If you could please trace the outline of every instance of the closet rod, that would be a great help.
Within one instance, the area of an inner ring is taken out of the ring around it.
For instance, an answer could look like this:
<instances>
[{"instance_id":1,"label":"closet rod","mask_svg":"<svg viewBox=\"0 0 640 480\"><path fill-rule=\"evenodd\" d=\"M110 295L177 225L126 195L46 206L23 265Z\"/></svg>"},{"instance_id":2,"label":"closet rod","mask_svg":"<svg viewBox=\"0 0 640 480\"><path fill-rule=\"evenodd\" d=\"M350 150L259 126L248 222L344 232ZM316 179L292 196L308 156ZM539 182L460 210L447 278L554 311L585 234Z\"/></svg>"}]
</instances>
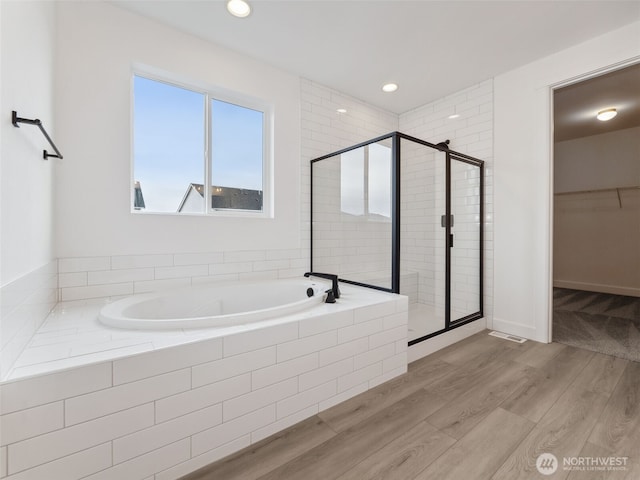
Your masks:
<instances>
[{"instance_id":1,"label":"closet rod","mask_svg":"<svg viewBox=\"0 0 640 480\"><path fill-rule=\"evenodd\" d=\"M617 194L619 208L622 208L622 199L619 191L626 190L633 190L640 189L640 185L635 186L615 187L597 189L585 190L564 192L560 192L553 194L558 196L562 195L566 195L588 193L613 192L614 190Z\"/></svg>"},{"instance_id":2,"label":"closet rod","mask_svg":"<svg viewBox=\"0 0 640 480\"><path fill-rule=\"evenodd\" d=\"M43 158L47 161L49 157L63 159L62 155L44 128L40 119L30 119L22 118L18 117L16 111L12 111L12 122L15 127L19 128L18 123L24 123L38 126L41 131L49 143L56 153L57 154L49 154L47 150L43 150Z\"/></svg>"}]
</instances>

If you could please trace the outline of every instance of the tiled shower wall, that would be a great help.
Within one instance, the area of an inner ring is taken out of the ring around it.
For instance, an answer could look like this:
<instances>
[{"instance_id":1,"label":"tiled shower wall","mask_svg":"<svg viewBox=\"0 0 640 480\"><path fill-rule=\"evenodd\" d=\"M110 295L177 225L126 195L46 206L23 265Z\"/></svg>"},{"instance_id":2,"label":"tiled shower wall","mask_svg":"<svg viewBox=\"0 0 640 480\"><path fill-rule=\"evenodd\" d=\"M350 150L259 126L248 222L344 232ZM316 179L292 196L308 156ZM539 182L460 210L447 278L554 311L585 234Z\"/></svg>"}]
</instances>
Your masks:
<instances>
[{"instance_id":1,"label":"tiled shower wall","mask_svg":"<svg viewBox=\"0 0 640 480\"><path fill-rule=\"evenodd\" d=\"M339 156L317 163L314 172L318 181L314 186L314 197L318 203L314 213L314 270L319 271L335 272L350 280L363 281L366 275L373 283L390 282L390 261L391 223L380 216L374 219L346 214L341 211ZM397 130L398 126L398 115L372 107L355 99L308 80L302 80L302 185L304 238L309 242L310 192L310 160ZM337 109L345 109L347 113L338 113Z\"/></svg>"},{"instance_id":2,"label":"tiled shower wall","mask_svg":"<svg viewBox=\"0 0 640 480\"><path fill-rule=\"evenodd\" d=\"M492 316L493 276L493 81L489 80L399 116L399 131L432 143L439 143L449 138L451 149L485 161L484 270L484 314L489 320ZM417 150L413 156L407 154L404 169L405 181L415 184L420 181L420 177L434 177L434 181L425 182L430 188L421 191L404 188L403 197L405 212L416 211L402 231L405 236L403 259L402 268L419 272L419 298L421 302L440 306L444 300L444 250L441 238L440 215L444 213L444 164L438 156L420 159ZM474 263L479 254L473 242L478 220L476 213L478 209L477 200L478 188L477 169L462 169L453 173L452 178L453 187L452 206L455 217L455 244L456 256L453 260L457 274L452 277L452 309L467 312L477 296L478 280ZM427 202L425 207L419 207L418 202ZM460 115L450 120L450 115Z\"/></svg>"}]
</instances>

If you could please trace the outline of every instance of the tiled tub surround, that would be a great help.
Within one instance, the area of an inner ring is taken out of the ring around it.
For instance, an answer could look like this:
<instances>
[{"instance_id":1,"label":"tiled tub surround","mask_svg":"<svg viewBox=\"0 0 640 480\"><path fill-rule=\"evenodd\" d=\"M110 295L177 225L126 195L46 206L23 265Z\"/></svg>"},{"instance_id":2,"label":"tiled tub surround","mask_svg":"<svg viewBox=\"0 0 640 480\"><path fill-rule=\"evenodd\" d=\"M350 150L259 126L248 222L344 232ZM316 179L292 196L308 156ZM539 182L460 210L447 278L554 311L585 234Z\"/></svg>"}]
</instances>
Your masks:
<instances>
[{"instance_id":1,"label":"tiled tub surround","mask_svg":"<svg viewBox=\"0 0 640 480\"><path fill-rule=\"evenodd\" d=\"M0 289L0 380L6 377L15 361L43 323L57 302L57 262L53 261L5 286Z\"/></svg>"},{"instance_id":2,"label":"tiled tub surround","mask_svg":"<svg viewBox=\"0 0 640 480\"><path fill-rule=\"evenodd\" d=\"M190 286L208 282L286 278L300 276L308 269L309 261L308 249L295 249L236 251L197 253L181 253L62 258L58 260L60 300L64 301L138 294Z\"/></svg>"},{"instance_id":3,"label":"tiled tub surround","mask_svg":"<svg viewBox=\"0 0 640 480\"><path fill-rule=\"evenodd\" d=\"M243 326L187 332L145 332L144 353L73 367L0 383L0 478L61 480L86 479L175 479L407 371L407 298L342 284L342 296L336 304L324 304L297 315ZM78 344L90 348L86 335L113 336L98 349L108 356L121 346L124 339L142 339L141 333L107 328L89 318L97 312L102 301L62 302L33 339L40 341L77 337ZM115 350L103 350L109 343Z\"/></svg>"}]
</instances>

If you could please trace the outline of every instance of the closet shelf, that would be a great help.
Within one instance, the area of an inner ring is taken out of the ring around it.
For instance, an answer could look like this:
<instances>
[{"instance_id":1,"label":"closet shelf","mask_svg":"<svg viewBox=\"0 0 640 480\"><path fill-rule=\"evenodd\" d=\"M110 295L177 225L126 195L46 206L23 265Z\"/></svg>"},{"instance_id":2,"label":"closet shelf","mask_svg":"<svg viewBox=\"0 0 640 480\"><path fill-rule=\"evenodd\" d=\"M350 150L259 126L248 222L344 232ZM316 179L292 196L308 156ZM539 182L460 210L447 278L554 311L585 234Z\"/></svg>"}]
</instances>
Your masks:
<instances>
[{"instance_id":1,"label":"closet shelf","mask_svg":"<svg viewBox=\"0 0 640 480\"><path fill-rule=\"evenodd\" d=\"M591 193L612 192L616 192L618 198L619 208L622 208L622 201L620 193L621 191L630 190L640 190L640 185L634 185L636 186L613 187L598 189L592 189L555 193L554 196L561 196L579 194Z\"/></svg>"}]
</instances>

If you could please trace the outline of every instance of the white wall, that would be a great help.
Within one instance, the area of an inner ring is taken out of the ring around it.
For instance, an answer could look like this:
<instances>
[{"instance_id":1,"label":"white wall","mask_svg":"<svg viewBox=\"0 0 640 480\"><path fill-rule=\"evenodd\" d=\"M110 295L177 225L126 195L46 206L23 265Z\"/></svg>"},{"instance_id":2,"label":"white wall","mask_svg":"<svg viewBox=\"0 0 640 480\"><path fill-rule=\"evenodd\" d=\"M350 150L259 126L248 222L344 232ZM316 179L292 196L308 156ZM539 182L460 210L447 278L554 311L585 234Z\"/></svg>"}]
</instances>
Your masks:
<instances>
[{"instance_id":1,"label":"white wall","mask_svg":"<svg viewBox=\"0 0 640 480\"><path fill-rule=\"evenodd\" d=\"M615 294L640 296L640 126L556 143L554 149L554 213L553 273L554 286ZM637 187L632 190L625 189L620 187Z\"/></svg>"},{"instance_id":2,"label":"white wall","mask_svg":"<svg viewBox=\"0 0 640 480\"><path fill-rule=\"evenodd\" d=\"M2 180L1 197L1 256L0 285L5 285L50 262L54 256L53 239L53 187L54 173L59 161L55 159L44 160L42 155L45 148L51 153L51 148L37 126L21 124L20 128L15 128L10 121L11 110L15 110L21 118L40 118L48 132L64 154L63 144L59 142L54 116L53 93L54 84L55 8L51 2L1 2L2 17L1 40L2 79L0 105L2 140L0 148Z\"/></svg>"},{"instance_id":3,"label":"white wall","mask_svg":"<svg viewBox=\"0 0 640 480\"><path fill-rule=\"evenodd\" d=\"M65 151L65 159L60 168L57 189L58 257L70 257L133 254L185 253L283 248L298 248L300 244L300 115L299 78L274 68L105 3L97 2L62 2L58 5L58 34L57 105L58 138ZM270 102L275 111L275 219L223 218L134 214L130 213L130 82L133 64L143 64L168 72L178 73L184 79L224 88Z\"/></svg>"},{"instance_id":4,"label":"white wall","mask_svg":"<svg viewBox=\"0 0 640 480\"><path fill-rule=\"evenodd\" d=\"M15 128L10 121L11 110L15 110L21 118L39 118L56 143L57 138L53 112L53 81L55 34L55 7L50 2L0 2L1 32L1 65L0 114L3 120L0 124L1 185L0 192L0 379L4 377L19 354L56 302L56 267L54 259L53 194L54 175L58 160L52 159L45 161L42 156L43 149L52 150L36 126L22 124L20 128Z\"/></svg>"},{"instance_id":5,"label":"white wall","mask_svg":"<svg viewBox=\"0 0 640 480\"><path fill-rule=\"evenodd\" d=\"M640 57L640 22L625 27L496 77L494 83L495 114L494 123L495 172L494 199L495 214L494 305L494 329L544 342L550 341L551 249L552 147L551 104L551 86Z\"/></svg>"}]
</instances>

